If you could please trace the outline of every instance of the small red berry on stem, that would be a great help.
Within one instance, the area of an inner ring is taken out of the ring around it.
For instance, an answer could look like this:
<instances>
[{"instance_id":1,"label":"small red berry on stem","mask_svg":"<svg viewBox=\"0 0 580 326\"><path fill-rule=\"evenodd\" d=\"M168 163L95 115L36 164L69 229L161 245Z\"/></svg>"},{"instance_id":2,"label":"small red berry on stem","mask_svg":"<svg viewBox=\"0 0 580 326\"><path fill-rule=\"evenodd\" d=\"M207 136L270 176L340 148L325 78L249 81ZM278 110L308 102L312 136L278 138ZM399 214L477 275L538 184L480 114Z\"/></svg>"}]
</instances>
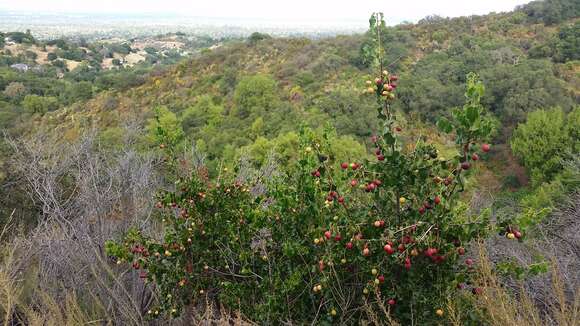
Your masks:
<instances>
[{"instance_id":1,"label":"small red berry on stem","mask_svg":"<svg viewBox=\"0 0 580 326\"><path fill-rule=\"evenodd\" d=\"M331 231L327 230L326 232L325 230L324 236L328 239L330 239L332 235Z\"/></svg>"},{"instance_id":2,"label":"small red berry on stem","mask_svg":"<svg viewBox=\"0 0 580 326\"><path fill-rule=\"evenodd\" d=\"M411 267L411 261L409 257L408 256L405 260L405 264L404 265L405 269L409 270Z\"/></svg>"},{"instance_id":3,"label":"small red berry on stem","mask_svg":"<svg viewBox=\"0 0 580 326\"><path fill-rule=\"evenodd\" d=\"M387 244L384 246L384 250L388 255L392 255L395 251L390 244Z\"/></svg>"},{"instance_id":4,"label":"small red berry on stem","mask_svg":"<svg viewBox=\"0 0 580 326\"><path fill-rule=\"evenodd\" d=\"M364 248L362 252L363 256L369 256L370 254L370 249L368 248Z\"/></svg>"},{"instance_id":5,"label":"small red berry on stem","mask_svg":"<svg viewBox=\"0 0 580 326\"><path fill-rule=\"evenodd\" d=\"M405 246L404 244L399 244L398 249L398 251L402 253L403 252L404 252L406 247Z\"/></svg>"}]
</instances>

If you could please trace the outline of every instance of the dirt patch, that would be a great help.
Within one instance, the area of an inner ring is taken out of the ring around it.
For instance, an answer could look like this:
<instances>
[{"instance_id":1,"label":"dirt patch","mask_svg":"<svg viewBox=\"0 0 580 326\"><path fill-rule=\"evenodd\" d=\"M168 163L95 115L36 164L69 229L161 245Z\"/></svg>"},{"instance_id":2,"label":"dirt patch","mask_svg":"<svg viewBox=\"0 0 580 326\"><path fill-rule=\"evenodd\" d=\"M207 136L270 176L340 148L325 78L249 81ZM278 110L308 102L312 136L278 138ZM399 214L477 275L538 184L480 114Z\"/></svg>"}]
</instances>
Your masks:
<instances>
[{"instance_id":1,"label":"dirt patch","mask_svg":"<svg viewBox=\"0 0 580 326\"><path fill-rule=\"evenodd\" d=\"M68 70L71 71L77 68L81 63L81 62L65 59L63 59L65 62Z\"/></svg>"},{"instance_id":2,"label":"dirt patch","mask_svg":"<svg viewBox=\"0 0 580 326\"><path fill-rule=\"evenodd\" d=\"M132 66L136 64L145 60L145 58L142 54L138 53L131 53L124 57L124 64L130 66Z\"/></svg>"}]
</instances>

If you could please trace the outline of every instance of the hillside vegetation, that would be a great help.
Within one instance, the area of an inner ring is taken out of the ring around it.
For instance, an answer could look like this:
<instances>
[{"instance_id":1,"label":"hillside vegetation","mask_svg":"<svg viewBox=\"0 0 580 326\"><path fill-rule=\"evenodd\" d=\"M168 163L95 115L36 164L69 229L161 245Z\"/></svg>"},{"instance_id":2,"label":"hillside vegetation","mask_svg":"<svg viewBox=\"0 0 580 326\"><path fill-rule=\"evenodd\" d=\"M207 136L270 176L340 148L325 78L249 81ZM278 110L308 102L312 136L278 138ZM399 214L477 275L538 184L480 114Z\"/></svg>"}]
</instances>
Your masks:
<instances>
[{"instance_id":1,"label":"hillside vegetation","mask_svg":"<svg viewBox=\"0 0 580 326\"><path fill-rule=\"evenodd\" d=\"M261 33L202 50L186 58L117 69L94 69L93 51L84 52L84 67L69 70L39 63L29 54L3 52L0 56L0 127L5 136L0 142L0 239L4 243L0 269L0 308L5 323L48 324L119 323L129 325L189 324L221 318L240 325L250 319L259 324L335 324L574 325L580 301L578 211L580 180L580 4L573 0L534 1L510 12L458 18L427 17L417 23L386 27L379 14L371 16L368 33L315 40L304 38L274 38ZM9 65L24 58L44 69L21 72ZM24 44L36 43L30 33L13 34Z\"/></svg>"}]
</instances>

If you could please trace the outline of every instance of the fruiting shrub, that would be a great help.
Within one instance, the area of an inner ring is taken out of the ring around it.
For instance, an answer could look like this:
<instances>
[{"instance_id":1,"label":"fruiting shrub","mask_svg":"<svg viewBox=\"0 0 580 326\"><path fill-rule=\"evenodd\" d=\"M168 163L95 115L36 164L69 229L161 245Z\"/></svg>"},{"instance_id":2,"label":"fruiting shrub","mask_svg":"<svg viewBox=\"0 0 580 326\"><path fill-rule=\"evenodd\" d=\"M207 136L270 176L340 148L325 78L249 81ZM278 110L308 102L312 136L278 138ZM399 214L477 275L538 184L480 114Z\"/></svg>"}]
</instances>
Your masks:
<instances>
[{"instance_id":1,"label":"fruiting shrub","mask_svg":"<svg viewBox=\"0 0 580 326\"><path fill-rule=\"evenodd\" d=\"M106 251L120 262L130 262L143 280L154 283L159 296L155 306L147 313L153 317L162 314L177 316L184 307L209 297L232 309L238 309L249 318L267 324L283 321L353 324L364 318L393 318L407 325L411 320L421 325L440 322L444 313L444 300L453 291L467 290L479 295L481 288L467 285L474 265L464 246L474 238L485 234L489 227L486 211L478 216L469 215L466 205L458 201L465 179L478 158L489 150L489 145L480 143L492 132L492 124L480 103L484 88L475 74L468 75L465 107L454 111L452 120L443 119L437 124L442 131L453 134L459 153L453 158L441 158L426 136L407 144L401 141L404 132L390 106L396 98L397 76L381 69L375 80L367 82L366 96L377 96L377 116L382 126L380 133L372 138L374 159L352 158L351 162L337 162L331 150L331 132L326 132L320 137L308 129L301 129L299 158L286 170L266 178L260 175L250 181L236 178L236 171L221 171L217 179L209 180L206 173L194 173L189 177L177 177L175 190L161 193L156 203L165 234L163 239L154 239L135 229L126 234L121 242L107 242ZM162 150L172 153L166 146Z\"/></svg>"}]
</instances>

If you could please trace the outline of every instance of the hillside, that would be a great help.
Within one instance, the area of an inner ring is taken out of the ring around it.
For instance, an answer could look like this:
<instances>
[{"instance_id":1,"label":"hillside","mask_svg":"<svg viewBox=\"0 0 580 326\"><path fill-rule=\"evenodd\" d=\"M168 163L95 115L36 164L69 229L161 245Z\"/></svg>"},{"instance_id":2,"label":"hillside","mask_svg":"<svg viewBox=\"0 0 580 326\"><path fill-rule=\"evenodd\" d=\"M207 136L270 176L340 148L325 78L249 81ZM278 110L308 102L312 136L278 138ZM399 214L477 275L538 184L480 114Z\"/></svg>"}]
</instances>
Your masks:
<instances>
[{"instance_id":1,"label":"hillside","mask_svg":"<svg viewBox=\"0 0 580 326\"><path fill-rule=\"evenodd\" d=\"M79 126L117 127L127 119L141 121L152 118L155 106L164 106L177 115L187 136L206 145L212 157L232 157L231 149L252 144L259 138L272 139L294 130L302 123L316 127L329 120L341 134L354 136L359 141L366 139L376 128L374 113L368 109L370 103L367 97L361 95L370 70L366 61L364 49L370 35L338 36L318 41L304 39L277 39L267 38L235 43L206 52L194 59L182 62L167 72L150 79L146 84L120 93L106 92L85 103L78 103L64 110L43 117L44 124L77 135ZM463 86L467 72L472 71L479 73L487 89L483 102L503 124L506 131L525 118L526 114L537 109L559 106L568 111L580 101L580 82L577 63L568 34L575 38L580 28L578 18L563 19L556 24L547 25L528 15L525 8L509 13L449 19L429 17L414 25L401 25L387 29L384 36L386 62L390 62L389 70L400 75L397 109L409 115L412 120L433 121L435 116L447 113L453 107L460 106L463 100ZM240 97L272 93L273 89L282 90L282 95L248 107ZM260 89L246 92L244 87ZM260 130L251 130L259 124Z\"/></svg>"},{"instance_id":2,"label":"hillside","mask_svg":"<svg viewBox=\"0 0 580 326\"><path fill-rule=\"evenodd\" d=\"M0 233L0 320L7 324L40 325L118 324L123 325L265 324L360 325L533 325L576 326L580 306L577 219L580 195L580 3L575 0L534 1L510 12L458 18L427 17L417 23L387 27L382 13L372 13L367 33L318 39L296 37L282 38L256 32L244 39L213 40L176 34L128 40L117 39L86 44L72 40L37 41L30 33L0 33ZM181 47L180 56L163 47ZM83 63L66 68L67 60Z\"/></svg>"}]
</instances>

